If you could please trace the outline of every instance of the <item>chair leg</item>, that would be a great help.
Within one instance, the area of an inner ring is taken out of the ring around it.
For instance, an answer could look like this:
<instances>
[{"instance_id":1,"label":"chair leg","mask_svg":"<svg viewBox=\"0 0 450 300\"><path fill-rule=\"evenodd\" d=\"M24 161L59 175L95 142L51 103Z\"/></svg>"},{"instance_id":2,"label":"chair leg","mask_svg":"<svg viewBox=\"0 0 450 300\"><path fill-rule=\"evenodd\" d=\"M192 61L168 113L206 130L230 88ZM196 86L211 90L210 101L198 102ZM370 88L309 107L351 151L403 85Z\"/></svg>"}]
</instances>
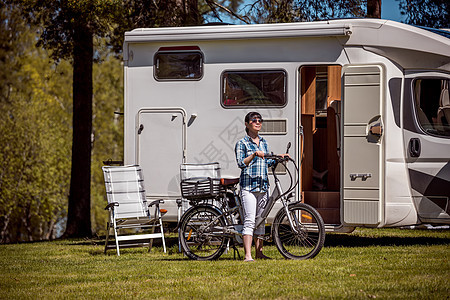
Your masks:
<instances>
[{"instance_id":1,"label":"chair leg","mask_svg":"<svg viewBox=\"0 0 450 300\"><path fill-rule=\"evenodd\" d=\"M107 222L107 226L106 239L104 253L105 254L107 253L107 249L109 238L110 228L110 224L111 223Z\"/></svg>"},{"instance_id":2,"label":"chair leg","mask_svg":"<svg viewBox=\"0 0 450 300\"><path fill-rule=\"evenodd\" d=\"M157 204L155 205L155 209L154 211L155 217L160 217L159 210L159 205ZM153 244L153 239L152 237L149 241L149 247L148 252L152 252L151 251ZM154 234L155 230L156 222L154 221L152 221L151 224L155 224L151 226L153 227L152 228L151 233Z\"/></svg>"},{"instance_id":3,"label":"chair leg","mask_svg":"<svg viewBox=\"0 0 450 300\"><path fill-rule=\"evenodd\" d=\"M149 243L149 247L148 252L151 252L152 247L153 243L153 238L150 238ZM153 234L155 232L155 228L153 225L151 232Z\"/></svg>"},{"instance_id":4,"label":"chair leg","mask_svg":"<svg viewBox=\"0 0 450 300\"><path fill-rule=\"evenodd\" d=\"M160 215L159 221L160 225L161 235L163 247L164 253L166 253L166 248L164 234L163 225L161 216Z\"/></svg>"},{"instance_id":5,"label":"chair leg","mask_svg":"<svg viewBox=\"0 0 450 300\"><path fill-rule=\"evenodd\" d=\"M117 252L117 255L120 256L119 245L117 230L116 224L114 224L113 227L114 228L115 240Z\"/></svg>"}]
</instances>

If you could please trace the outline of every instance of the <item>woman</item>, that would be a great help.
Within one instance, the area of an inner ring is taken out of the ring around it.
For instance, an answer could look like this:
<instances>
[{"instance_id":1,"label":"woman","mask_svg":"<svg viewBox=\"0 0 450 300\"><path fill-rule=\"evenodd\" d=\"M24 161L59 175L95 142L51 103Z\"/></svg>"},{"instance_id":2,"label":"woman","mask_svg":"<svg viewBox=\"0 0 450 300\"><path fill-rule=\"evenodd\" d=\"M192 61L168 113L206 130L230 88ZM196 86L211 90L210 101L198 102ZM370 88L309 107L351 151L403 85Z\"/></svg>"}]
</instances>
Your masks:
<instances>
[{"instance_id":1,"label":"woman","mask_svg":"<svg viewBox=\"0 0 450 300\"><path fill-rule=\"evenodd\" d=\"M258 134L261 129L263 120L261 116L258 112L250 112L245 117L245 123L247 135L236 143L235 150L237 165L241 168L240 183L241 198L244 214L243 237L245 256L244 261L253 261L251 253L252 240L255 236L256 259L270 259L262 253L263 242L262 238L265 233L265 224L261 224L258 228L255 229L255 220L263 211L268 199L269 195L268 167L275 163L271 160L265 160L264 155L269 153L267 142Z\"/></svg>"}]
</instances>

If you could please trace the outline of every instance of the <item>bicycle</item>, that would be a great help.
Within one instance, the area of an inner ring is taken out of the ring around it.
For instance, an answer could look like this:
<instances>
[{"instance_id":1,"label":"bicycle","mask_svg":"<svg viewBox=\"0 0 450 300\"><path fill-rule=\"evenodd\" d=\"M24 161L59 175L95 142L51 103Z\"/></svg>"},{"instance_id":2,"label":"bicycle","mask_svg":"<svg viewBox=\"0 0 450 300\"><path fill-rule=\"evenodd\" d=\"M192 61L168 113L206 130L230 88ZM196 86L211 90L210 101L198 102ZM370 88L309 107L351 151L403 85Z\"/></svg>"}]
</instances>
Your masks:
<instances>
[{"instance_id":1,"label":"bicycle","mask_svg":"<svg viewBox=\"0 0 450 300\"><path fill-rule=\"evenodd\" d=\"M179 237L181 246L185 254L190 258L196 260L211 260L219 258L227 248L231 246L237 251L236 246L242 244L242 238L243 214L240 197L237 191L238 178L233 179L215 178L195 178L188 180L182 181L181 187L183 197L189 200L192 206L182 216L179 223ZM272 224L271 235L279 252L287 259L307 259L315 257L322 249L325 239L325 227L321 216L313 207L299 201L291 202L292 192L298 184L298 177L294 185L292 175L286 165L287 162L292 162L298 172L295 161L288 156L271 155L265 155L265 159L272 159L276 162L271 168L275 183L276 197L270 197L262 213L255 221L255 228L263 224L278 199L283 205L276 215ZM284 165L290 177L290 188L284 193L275 170L280 163ZM290 146L289 142L286 154Z\"/></svg>"}]
</instances>

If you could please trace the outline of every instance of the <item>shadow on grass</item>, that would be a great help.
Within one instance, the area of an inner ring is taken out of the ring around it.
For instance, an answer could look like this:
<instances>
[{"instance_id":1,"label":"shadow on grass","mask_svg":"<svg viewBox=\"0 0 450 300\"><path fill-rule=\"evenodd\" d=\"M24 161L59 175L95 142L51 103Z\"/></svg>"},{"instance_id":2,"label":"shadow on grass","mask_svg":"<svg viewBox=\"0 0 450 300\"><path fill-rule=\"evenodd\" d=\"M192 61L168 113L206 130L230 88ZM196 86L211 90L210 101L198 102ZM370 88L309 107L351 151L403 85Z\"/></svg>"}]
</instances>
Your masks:
<instances>
[{"instance_id":1,"label":"shadow on grass","mask_svg":"<svg viewBox=\"0 0 450 300\"><path fill-rule=\"evenodd\" d=\"M370 237L366 237L354 235L344 234L330 234L326 236L325 247L358 247L381 246L402 246L425 245L450 245L450 238L422 237L406 237L392 236Z\"/></svg>"},{"instance_id":2,"label":"shadow on grass","mask_svg":"<svg viewBox=\"0 0 450 300\"><path fill-rule=\"evenodd\" d=\"M367 237L355 234L326 234L325 247L359 247L382 246L403 246L426 245L450 245L450 238L445 237L409 236L395 236L397 235L388 236L384 235ZM93 239L75 240L69 244L72 245L93 245L101 247L101 250L97 251L91 251L91 255L104 255L103 250L105 241L104 237L98 237ZM178 239L175 237L170 237L165 239L167 249L174 249L178 247ZM161 240L156 238L153 243L153 247L162 247ZM115 250L109 249L107 255L115 255ZM274 241L268 241L264 244L274 246ZM169 255L174 252L173 250L169 251Z\"/></svg>"},{"instance_id":3,"label":"shadow on grass","mask_svg":"<svg viewBox=\"0 0 450 300\"><path fill-rule=\"evenodd\" d=\"M105 244L106 239L103 235L102 237L87 238L85 239L74 240L68 245L97 245L104 246ZM178 243L178 238L174 237L165 237L165 240L166 246L172 246ZM159 239L154 239L152 244L156 247L161 247L162 245L162 241L159 237ZM109 244L114 244L114 236L110 237Z\"/></svg>"},{"instance_id":4,"label":"shadow on grass","mask_svg":"<svg viewBox=\"0 0 450 300\"><path fill-rule=\"evenodd\" d=\"M187 256L179 257L174 257L175 254L179 256L183 254L176 251L170 251L170 250L166 253L158 252L158 256L152 256L151 259L155 261L192 261ZM93 256L118 257L114 249L109 251L105 255L103 250L92 250L88 253ZM121 256L129 256L142 255L146 253L134 250L128 251L125 249L120 249ZM217 260L226 261L236 261L243 260L243 253L241 250L240 254L240 258L236 253L236 257L231 257L229 256L225 257L221 257ZM137 249L136 247L132 249Z\"/></svg>"}]
</instances>

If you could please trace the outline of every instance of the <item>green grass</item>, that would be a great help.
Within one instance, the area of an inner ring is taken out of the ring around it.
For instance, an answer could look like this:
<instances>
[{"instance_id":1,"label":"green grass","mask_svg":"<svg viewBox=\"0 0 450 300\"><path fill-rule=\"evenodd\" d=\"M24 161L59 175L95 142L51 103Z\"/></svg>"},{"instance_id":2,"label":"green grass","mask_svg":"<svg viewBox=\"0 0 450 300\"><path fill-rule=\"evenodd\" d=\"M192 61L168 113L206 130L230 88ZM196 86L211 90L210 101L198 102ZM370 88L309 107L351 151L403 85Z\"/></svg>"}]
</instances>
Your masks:
<instances>
[{"instance_id":1,"label":"green grass","mask_svg":"<svg viewBox=\"0 0 450 300\"><path fill-rule=\"evenodd\" d=\"M450 299L450 231L383 229L357 229L353 234L327 234L326 246L315 259L304 261L284 260L273 245L266 246L265 251L273 260L250 263L234 260L232 251L216 261L202 262L192 261L177 252L177 245L171 245L168 254L164 254L160 248L155 247L150 254L145 248L124 249L118 258L112 249L104 256L102 245L92 240L65 240L5 245L0 245L0 299L47 298L107 298L220 299L329 299L333 298L364 299L372 298L423 299Z\"/></svg>"}]
</instances>

